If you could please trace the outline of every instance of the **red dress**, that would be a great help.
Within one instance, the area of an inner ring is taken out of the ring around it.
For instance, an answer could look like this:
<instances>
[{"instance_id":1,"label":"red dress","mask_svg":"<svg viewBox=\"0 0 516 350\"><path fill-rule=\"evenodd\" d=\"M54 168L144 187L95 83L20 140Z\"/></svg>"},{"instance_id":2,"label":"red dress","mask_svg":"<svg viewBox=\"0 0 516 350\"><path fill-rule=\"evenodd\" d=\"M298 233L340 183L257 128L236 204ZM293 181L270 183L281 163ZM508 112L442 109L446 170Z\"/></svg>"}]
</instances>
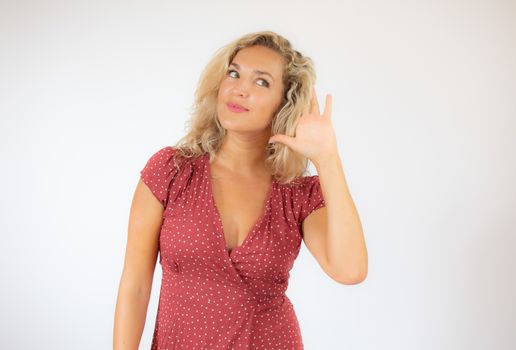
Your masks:
<instances>
[{"instance_id":1,"label":"red dress","mask_svg":"<svg viewBox=\"0 0 516 350\"><path fill-rule=\"evenodd\" d=\"M159 238L160 264L163 268L158 308L151 350L172 349L239 349L294 350L303 349L301 332L293 306L285 293L288 286L289 273L299 252L302 239L301 223L304 218L313 211L325 205L317 175L303 177L299 183L286 185L273 180L266 202L265 209L241 245L228 252L220 216L213 197L208 153L194 158L180 158L179 167L175 167L172 157L176 149L168 145L153 154L140 172L142 180L164 206L163 220Z\"/></svg>"}]
</instances>

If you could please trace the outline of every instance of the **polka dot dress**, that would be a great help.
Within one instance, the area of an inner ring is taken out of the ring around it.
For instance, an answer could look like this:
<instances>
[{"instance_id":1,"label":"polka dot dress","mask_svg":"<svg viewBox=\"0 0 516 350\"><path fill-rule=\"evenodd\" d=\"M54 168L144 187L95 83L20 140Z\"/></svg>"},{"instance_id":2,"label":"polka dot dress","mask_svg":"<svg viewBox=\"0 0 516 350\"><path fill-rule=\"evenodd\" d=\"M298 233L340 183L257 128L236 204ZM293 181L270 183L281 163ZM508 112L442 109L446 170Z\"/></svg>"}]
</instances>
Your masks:
<instances>
[{"instance_id":1,"label":"polka dot dress","mask_svg":"<svg viewBox=\"0 0 516 350\"><path fill-rule=\"evenodd\" d=\"M303 349L301 332L293 306L285 293L288 286L289 274L298 255L302 239L301 222L313 211L325 205L317 175L304 177L294 184L284 184L274 181L268 195L264 211L241 244L227 251L221 219L213 197L208 153L192 158L179 158L176 166L172 158L176 148L167 146L154 153L140 172L141 178L164 207L163 218L159 240L159 261L162 268L162 277L158 309L152 341L151 350L174 349L275 349Z\"/></svg>"}]
</instances>

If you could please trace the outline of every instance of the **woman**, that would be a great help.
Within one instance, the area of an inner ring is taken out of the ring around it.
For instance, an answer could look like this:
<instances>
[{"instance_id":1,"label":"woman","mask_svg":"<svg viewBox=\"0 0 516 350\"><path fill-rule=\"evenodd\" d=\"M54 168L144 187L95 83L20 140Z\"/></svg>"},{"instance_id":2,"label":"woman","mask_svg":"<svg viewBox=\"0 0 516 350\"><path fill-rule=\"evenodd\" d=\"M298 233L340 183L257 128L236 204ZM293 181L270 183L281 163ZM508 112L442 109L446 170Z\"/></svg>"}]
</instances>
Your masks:
<instances>
[{"instance_id":1,"label":"woman","mask_svg":"<svg viewBox=\"0 0 516 350\"><path fill-rule=\"evenodd\" d=\"M189 133L174 146L163 147L151 156L142 170L131 208L126 256L115 313L114 344L115 349L137 349L144 326L158 250L163 273L158 310L151 349L303 349L301 333L293 305L285 294L290 272L303 240L326 274L341 284L359 283L366 277L367 255L359 218L346 185L331 121L331 95L327 95L324 113L320 114L314 88L315 74L311 60L292 48L289 41L274 32L266 31L246 35L220 49L202 73L195 99L195 107ZM319 176L305 176L307 159L315 163Z\"/></svg>"}]
</instances>

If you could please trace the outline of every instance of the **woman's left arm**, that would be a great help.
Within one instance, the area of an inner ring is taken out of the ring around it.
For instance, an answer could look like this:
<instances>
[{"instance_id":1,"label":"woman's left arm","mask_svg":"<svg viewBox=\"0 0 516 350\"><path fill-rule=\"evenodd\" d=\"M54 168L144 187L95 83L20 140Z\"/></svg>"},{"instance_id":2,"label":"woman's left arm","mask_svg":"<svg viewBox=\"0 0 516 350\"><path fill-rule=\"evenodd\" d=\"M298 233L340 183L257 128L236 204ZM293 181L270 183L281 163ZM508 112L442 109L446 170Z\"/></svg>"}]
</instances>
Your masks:
<instances>
[{"instance_id":1,"label":"woman's left arm","mask_svg":"<svg viewBox=\"0 0 516 350\"><path fill-rule=\"evenodd\" d=\"M312 161L316 167L325 203L327 216L326 249L326 255L329 266L336 274L352 280L356 283L363 281L367 276L368 266L368 259L366 246L360 219L347 185L341 160L338 152L322 159Z\"/></svg>"},{"instance_id":2,"label":"woman's left arm","mask_svg":"<svg viewBox=\"0 0 516 350\"><path fill-rule=\"evenodd\" d=\"M324 114L320 113L315 87L312 87L311 101L305 107L296 128L296 136L292 137L281 134L272 135L269 141L282 143L311 160L317 170L327 213L326 218L314 213L314 220L308 220L305 234L309 236L310 245L321 262L338 280L349 281L357 283L366 278L368 267L368 260L365 242L359 217L348 188L338 150L335 132L331 121L332 105L332 95L327 93ZM321 227L327 227L326 235L320 233Z\"/></svg>"}]
</instances>

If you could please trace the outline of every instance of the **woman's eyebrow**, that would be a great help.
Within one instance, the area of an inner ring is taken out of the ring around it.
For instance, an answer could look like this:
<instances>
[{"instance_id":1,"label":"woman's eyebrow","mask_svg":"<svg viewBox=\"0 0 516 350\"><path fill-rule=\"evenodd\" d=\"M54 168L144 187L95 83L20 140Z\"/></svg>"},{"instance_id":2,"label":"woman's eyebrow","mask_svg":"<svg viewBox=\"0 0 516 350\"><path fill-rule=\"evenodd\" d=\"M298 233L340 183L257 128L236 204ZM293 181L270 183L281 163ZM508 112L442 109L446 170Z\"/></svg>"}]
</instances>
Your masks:
<instances>
[{"instance_id":1,"label":"woman's eyebrow","mask_svg":"<svg viewBox=\"0 0 516 350\"><path fill-rule=\"evenodd\" d=\"M272 80L274 80L273 76L269 73L264 71L256 70L252 71L260 75L266 75L270 76ZM240 66L236 63L231 63L230 66L232 65L236 67L238 69L240 69Z\"/></svg>"}]
</instances>

